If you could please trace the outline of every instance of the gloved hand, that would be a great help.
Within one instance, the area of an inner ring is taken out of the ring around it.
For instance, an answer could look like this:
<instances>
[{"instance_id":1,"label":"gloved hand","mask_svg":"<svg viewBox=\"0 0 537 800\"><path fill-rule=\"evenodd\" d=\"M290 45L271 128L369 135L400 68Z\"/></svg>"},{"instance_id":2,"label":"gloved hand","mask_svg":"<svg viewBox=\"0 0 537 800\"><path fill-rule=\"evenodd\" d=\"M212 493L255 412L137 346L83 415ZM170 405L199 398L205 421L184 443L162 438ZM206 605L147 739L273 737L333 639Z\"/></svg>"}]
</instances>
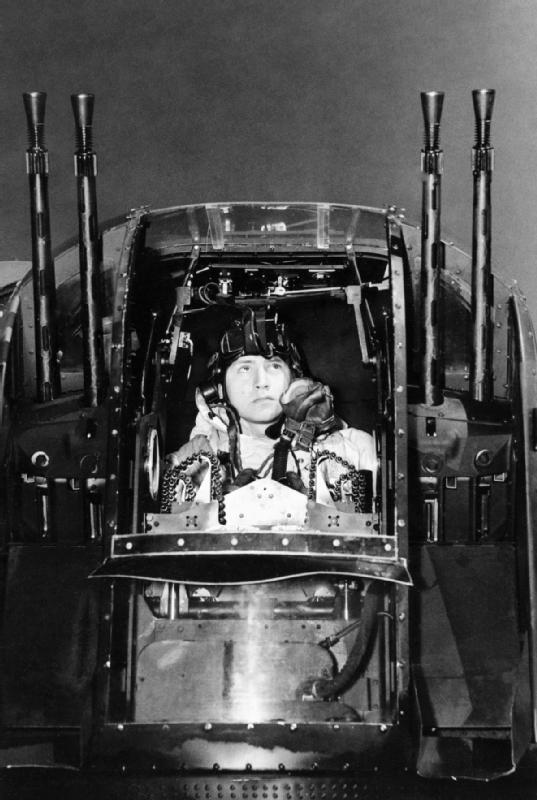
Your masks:
<instances>
[{"instance_id":1,"label":"gloved hand","mask_svg":"<svg viewBox=\"0 0 537 800\"><path fill-rule=\"evenodd\" d=\"M191 456L200 452L213 452L211 446L207 437L200 434L195 436L183 445L176 451L170 453L166 456L165 461L172 466L177 466L186 460Z\"/></svg>"},{"instance_id":2,"label":"gloved hand","mask_svg":"<svg viewBox=\"0 0 537 800\"><path fill-rule=\"evenodd\" d=\"M313 437L321 433L325 433L341 425L334 415L332 394L329 387L311 379L304 378L294 380L281 397L280 402L285 418L285 427L292 432L298 432L297 447L308 447Z\"/></svg>"},{"instance_id":3,"label":"gloved hand","mask_svg":"<svg viewBox=\"0 0 537 800\"><path fill-rule=\"evenodd\" d=\"M245 486L254 481L258 478L257 472L251 468L246 468L239 472L234 481L231 480L224 482L223 486L224 494L227 494Z\"/></svg>"},{"instance_id":4,"label":"gloved hand","mask_svg":"<svg viewBox=\"0 0 537 800\"><path fill-rule=\"evenodd\" d=\"M286 482L288 487L298 492L303 494L307 494L307 489L304 483L300 477L296 472L290 471L286 471Z\"/></svg>"}]
</instances>

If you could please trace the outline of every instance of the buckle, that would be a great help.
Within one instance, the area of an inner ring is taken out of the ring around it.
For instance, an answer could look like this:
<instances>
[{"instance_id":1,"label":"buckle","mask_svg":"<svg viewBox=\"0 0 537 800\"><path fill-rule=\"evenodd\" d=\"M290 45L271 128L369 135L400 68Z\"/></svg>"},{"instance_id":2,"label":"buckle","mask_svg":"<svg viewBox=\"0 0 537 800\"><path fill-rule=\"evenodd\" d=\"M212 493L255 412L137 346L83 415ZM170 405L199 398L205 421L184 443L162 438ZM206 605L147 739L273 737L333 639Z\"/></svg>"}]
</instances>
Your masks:
<instances>
[{"instance_id":1,"label":"buckle","mask_svg":"<svg viewBox=\"0 0 537 800\"><path fill-rule=\"evenodd\" d=\"M316 427L315 423L304 420L300 425L296 438L296 449L309 450L315 436L316 431Z\"/></svg>"}]
</instances>

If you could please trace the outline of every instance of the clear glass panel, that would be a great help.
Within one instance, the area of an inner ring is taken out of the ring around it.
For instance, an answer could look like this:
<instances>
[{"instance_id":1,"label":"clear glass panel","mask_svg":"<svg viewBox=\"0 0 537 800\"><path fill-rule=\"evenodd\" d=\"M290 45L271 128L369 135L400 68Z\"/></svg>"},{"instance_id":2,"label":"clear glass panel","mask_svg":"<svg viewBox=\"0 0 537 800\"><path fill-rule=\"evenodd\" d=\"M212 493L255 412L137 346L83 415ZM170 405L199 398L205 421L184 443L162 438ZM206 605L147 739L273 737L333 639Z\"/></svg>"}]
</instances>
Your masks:
<instances>
[{"instance_id":1,"label":"clear glass panel","mask_svg":"<svg viewBox=\"0 0 537 800\"><path fill-rule=\"evenodd\" d=\"M288 250L329 249L342 249L347 243L370 242L383 247L385 238L385 217L381 210L351 206L323 204L278 204L245 203L241 204L213 204L205 206L186 206L151 214L146 242L148 247L163 252L179 252L189 248L195 243L200 243L204 248L217 250L257 250L284 249Z\"/></svg>"}]
</instances>

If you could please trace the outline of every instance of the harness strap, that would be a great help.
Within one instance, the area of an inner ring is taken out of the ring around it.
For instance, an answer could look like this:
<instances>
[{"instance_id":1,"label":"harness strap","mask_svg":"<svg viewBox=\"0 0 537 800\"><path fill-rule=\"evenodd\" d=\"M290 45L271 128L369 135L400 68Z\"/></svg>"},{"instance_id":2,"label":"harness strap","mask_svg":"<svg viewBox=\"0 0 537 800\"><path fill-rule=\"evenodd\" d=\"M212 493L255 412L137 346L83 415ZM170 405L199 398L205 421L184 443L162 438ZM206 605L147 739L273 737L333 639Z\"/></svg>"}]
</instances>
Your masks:
<instances>
[{"instance_id":1,"label":"harness strap","mask_svg":"<svg viewBox=\"0 0 537 800\"><path fill-rule=\"evenodd\" d=\"M288 459L291 442L288 438L282 436L277 442L274 447L274 457L271 478L276 481L282 482L286 480L286 476Z\"/></svg>"}]
</instances>

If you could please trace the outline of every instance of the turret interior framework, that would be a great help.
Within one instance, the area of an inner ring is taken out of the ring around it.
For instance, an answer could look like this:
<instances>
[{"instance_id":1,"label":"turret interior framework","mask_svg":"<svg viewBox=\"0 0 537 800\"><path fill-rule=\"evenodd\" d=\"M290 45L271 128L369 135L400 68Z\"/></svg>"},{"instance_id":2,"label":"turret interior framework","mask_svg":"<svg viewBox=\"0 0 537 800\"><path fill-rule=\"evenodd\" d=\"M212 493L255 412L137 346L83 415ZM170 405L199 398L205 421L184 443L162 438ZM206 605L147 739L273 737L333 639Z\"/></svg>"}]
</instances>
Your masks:
<instances>
[{"instance_id":1,"label":"turret interior framework","mask_svg":"<svg viewBox=\"0 0 537 800\"><path fill-rule=\"evenodd\" d=\"M95 237L94 156L88 136L92 106L84 94L74 104L79 136L77 173L81 195L80 243L65 247L55 258L54 312L44 312L30 275L3 287L0 335L3 392L1 488L5 512L1 520L4 572L2 723L6 741L19 744L52 740L63 757L92 770L280 774L343 772L411 765L423 775L487 778L509 773L534 738L537 649L534 553L536 352L533 330L521 293L490 274L490 143L487 134L474 148L476 226L472 258L441 239L439 230L441 157L437 128L442 107L437 92L425 96L424 211L421 229L408 224L396 210L320 203L223 203L137 211ZM180 503L168 496L165 455L186 440L195 418L194 388L205 378L207 360L231 317L247 307L277 309L305 357L310 373L332 386L337 410L349 425L375 433L378 463L359 502L338 498L330 507L316 499L314 468L306 495L264 478L225 495L214 471L205 497ZM47 271L47 249L36 241L34 271ZM476 114L490 123L490 95L476 97ZM31 183L46 161L34 153L29 160ZM61 354L58 375L51 366L51 341ZM37 240L48 232L35 223ZM35 97L28 113L40 114Z\"/></svg>"}]
</instances>

